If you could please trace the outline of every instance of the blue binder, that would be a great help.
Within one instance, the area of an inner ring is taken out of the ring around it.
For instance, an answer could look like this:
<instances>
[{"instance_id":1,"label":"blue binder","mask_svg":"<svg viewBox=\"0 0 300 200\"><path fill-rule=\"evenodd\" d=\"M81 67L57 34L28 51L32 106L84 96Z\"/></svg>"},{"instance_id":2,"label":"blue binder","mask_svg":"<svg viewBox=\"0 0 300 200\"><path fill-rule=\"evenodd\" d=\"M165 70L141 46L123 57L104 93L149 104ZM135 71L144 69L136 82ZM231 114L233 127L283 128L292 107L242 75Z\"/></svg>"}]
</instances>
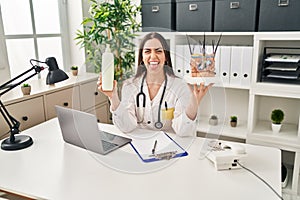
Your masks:
<instances>
[{"instance_id":1,"label":"blue binder","mask_svg":"<svg viewBox=\"0 0 300 200\"><path fill-rule=\"evenodd\" d=\"M162 131L156 133L149 137L143 138L133 138L132 142L130 144L133 148L142 161L147 163L156 161L165 160L169 160L175 158L186 156L188 155L188 152L187 152L174 140L166 133ZM155 146L155 150L153 153L154 145Z\"/></svg>"}]
</instances>

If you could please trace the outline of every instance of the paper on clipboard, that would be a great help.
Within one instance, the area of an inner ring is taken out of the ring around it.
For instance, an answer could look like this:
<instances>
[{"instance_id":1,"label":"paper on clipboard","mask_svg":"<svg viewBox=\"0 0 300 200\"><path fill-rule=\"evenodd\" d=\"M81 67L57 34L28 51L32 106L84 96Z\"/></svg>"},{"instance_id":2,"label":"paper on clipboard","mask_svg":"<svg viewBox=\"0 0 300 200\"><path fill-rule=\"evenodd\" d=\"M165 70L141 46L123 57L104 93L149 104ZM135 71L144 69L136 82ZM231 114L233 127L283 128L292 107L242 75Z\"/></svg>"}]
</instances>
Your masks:
<instances>
[{"instance_id":1,"label":"paper on clipboard","mask_svg":"<svg viewBox=\"0 0 300 200\"><path fill-rule=\"evenodd\" d=\"M161 131L154 134L150 137L144 138L136 138L132 140L131 145L135 151L142 160L144 162L150 162L162 160L168 160L172 158L187 156L188 154L181 146L172 139L169 135L162 131ZM155 147L155 152L153 155L152 151L155 141L157 141L156 148Z\"/></svg>"}]
</instances>

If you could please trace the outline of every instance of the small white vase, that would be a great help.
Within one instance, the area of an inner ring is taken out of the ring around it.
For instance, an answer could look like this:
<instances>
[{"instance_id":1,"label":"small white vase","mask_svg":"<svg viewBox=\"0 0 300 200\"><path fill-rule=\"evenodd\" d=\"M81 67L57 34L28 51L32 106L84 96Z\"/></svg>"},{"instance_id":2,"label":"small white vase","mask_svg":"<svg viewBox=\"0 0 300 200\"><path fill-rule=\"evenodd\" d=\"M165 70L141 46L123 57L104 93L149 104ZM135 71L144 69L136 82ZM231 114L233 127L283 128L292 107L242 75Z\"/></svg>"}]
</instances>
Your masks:
<instances>
[{"instance_id":1,"label":"small white vase","mask_svg":"<svg viewBox=\"0 0 300 200\"><path fill-rule=\"evenodd\" d=\"M282 124L273 124L272 122L272 129L273 133L279 133L281 128Z\"/></svg>"}]
</instances>

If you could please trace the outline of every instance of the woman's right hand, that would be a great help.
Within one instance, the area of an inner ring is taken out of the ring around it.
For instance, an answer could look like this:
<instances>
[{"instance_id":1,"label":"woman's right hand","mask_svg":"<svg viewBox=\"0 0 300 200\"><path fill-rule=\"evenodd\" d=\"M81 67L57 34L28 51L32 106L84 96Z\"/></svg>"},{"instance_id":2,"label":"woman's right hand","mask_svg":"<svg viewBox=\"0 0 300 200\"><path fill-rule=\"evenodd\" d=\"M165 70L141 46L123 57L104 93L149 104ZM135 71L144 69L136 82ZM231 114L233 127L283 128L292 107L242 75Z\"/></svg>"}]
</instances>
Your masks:
<instances>
[{"instance_id":1,"label":"woman's right hand","mask_svg":"<svg viewBox=\"0 0 300 200\"><path fill-rule=\"evenodd\" d=\"M111 99L112 98L114 97L112 96L118 95L117 90L118 90L117 87L117 82L115 79L113 85L113 90L111 91L104 91L102 88L102 77L101 72L97 82L98 89L100 92L104 94Z\"/></svg>"}]
</instances>

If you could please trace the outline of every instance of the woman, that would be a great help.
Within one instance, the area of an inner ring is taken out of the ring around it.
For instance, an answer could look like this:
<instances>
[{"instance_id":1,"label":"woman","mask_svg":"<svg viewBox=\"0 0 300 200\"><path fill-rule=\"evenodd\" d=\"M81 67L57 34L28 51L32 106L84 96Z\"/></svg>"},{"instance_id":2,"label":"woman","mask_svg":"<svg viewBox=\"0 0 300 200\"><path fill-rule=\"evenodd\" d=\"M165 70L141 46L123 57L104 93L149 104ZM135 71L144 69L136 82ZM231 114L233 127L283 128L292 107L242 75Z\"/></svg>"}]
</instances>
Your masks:
<instances>
[{"instance_id":1,"label":"woman","mask_svg":"<svg viewBox=\"0 0 300 200\"><path fill-rule=\"evenodd\" d=\"M174 75L170 54L169 47L165 39L159 33L149 33L143 39L140 44L138 59L138 68L135 77L129 79L124 82L122 90L122 100L120 101L117 90L117 82L114 80L114 90L108 92L102 90L101 76L99 78L98 85L98 89L108 97L111 103L110 109L113 115L113 122L122 132L130 132L137 128L145 128L155 130L164 130L170 132L174 132L180 136L190 136L195 134L196 126L196 119L198 107L202 99L212 85L205 86L202 82L199 87L198 85L190 86L185 82Z\"/></svg>"}]
</instances>

